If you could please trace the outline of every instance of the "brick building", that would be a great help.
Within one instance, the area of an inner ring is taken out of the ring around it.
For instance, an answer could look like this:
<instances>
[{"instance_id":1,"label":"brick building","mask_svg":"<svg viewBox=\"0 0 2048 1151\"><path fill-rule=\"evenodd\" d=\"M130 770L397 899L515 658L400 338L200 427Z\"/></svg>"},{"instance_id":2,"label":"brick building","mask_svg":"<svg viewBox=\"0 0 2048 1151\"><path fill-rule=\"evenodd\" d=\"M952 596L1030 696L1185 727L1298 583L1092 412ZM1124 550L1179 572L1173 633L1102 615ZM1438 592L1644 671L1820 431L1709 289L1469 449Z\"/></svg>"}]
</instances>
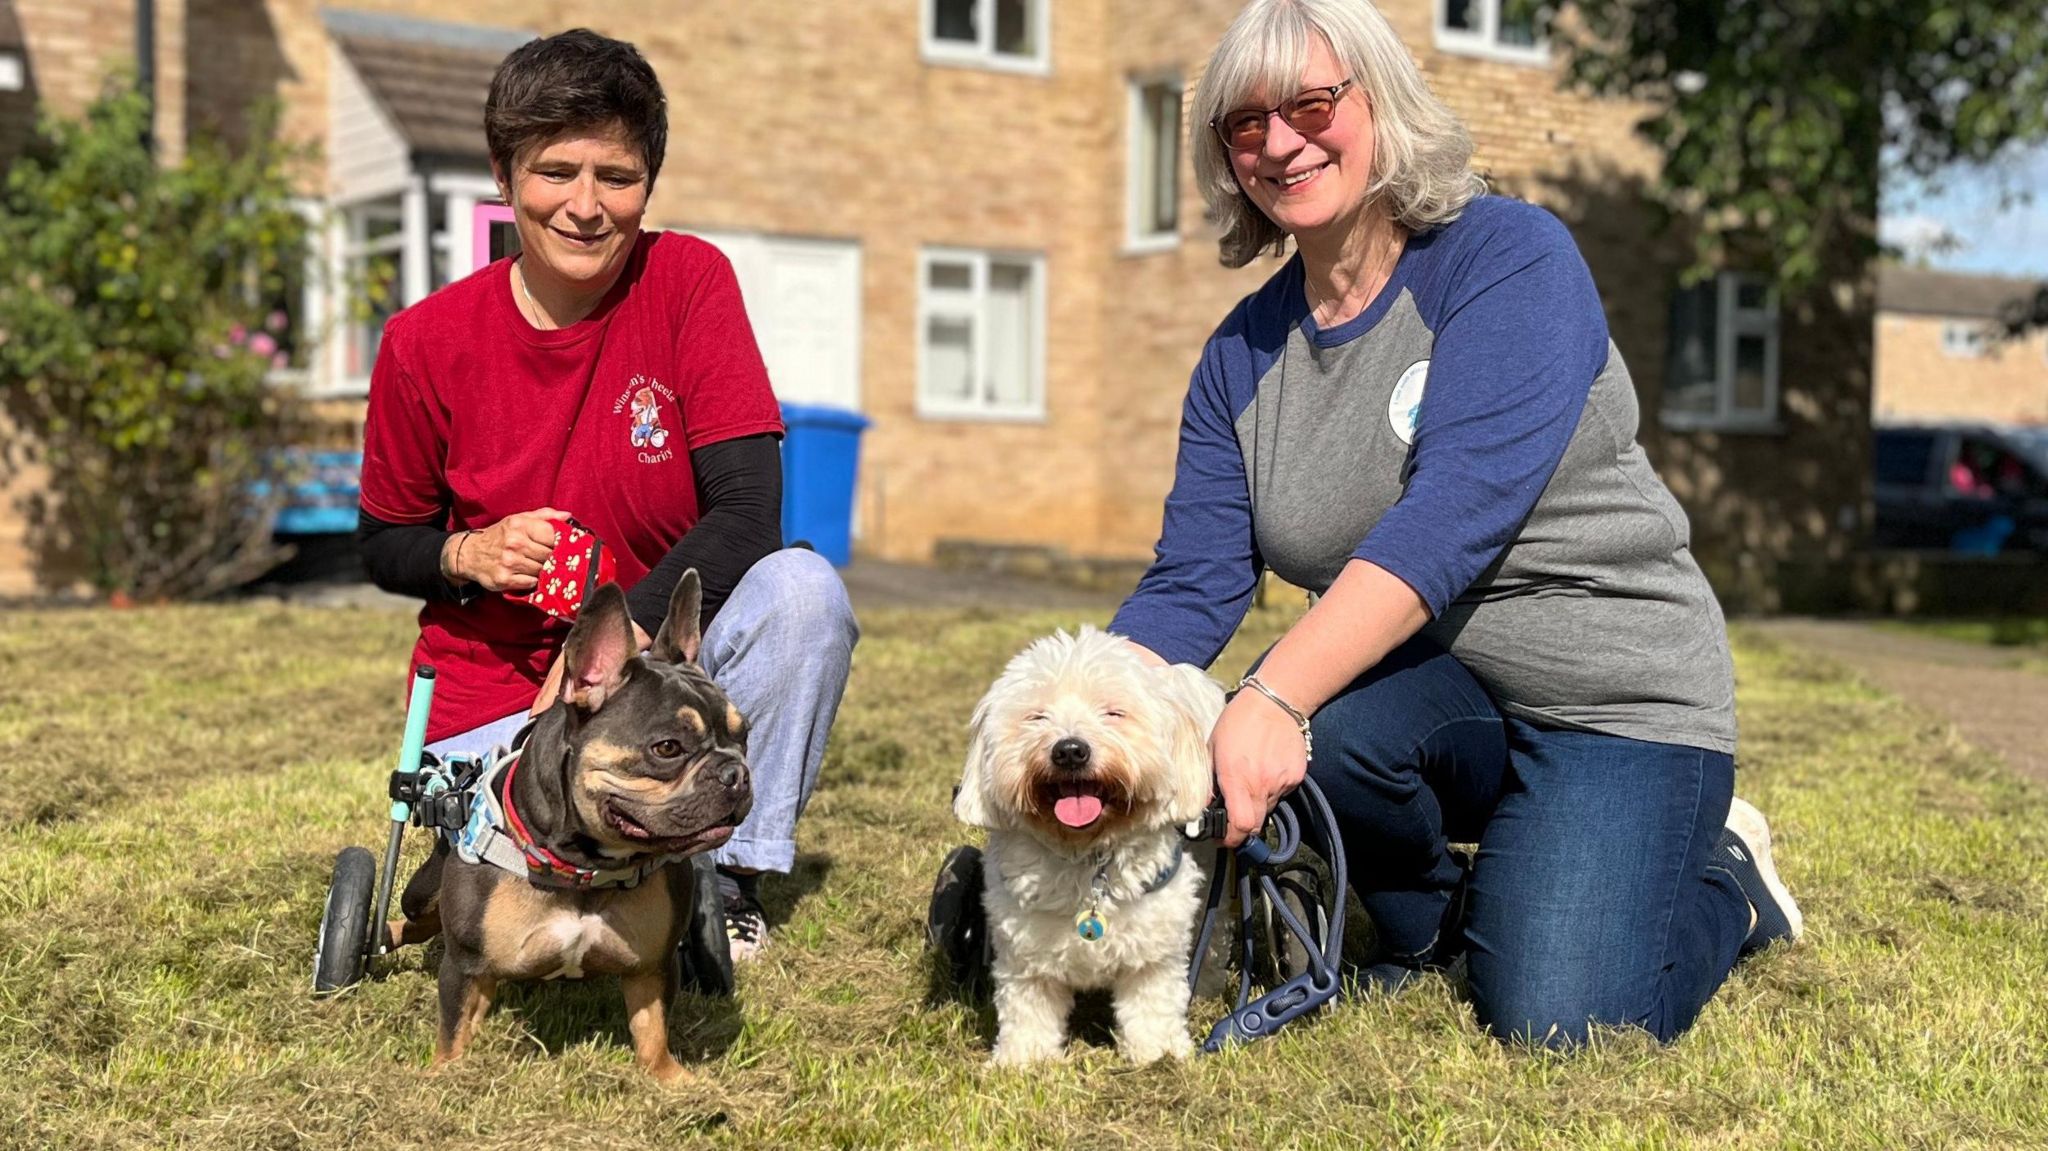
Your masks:
<instances>
[{"instance_id":1,"label":"brick building","mask_svg":"<svg viewBox=\"0 0 2048 1151\"><path fill-rule=\"evenodd\" d=\"M1222 270L1185 158L1182 96L1240 0L870 0L857 4L601 4L581 0L350 0L158 0L160 127L235 132L250 97L280 97L289 134L320 144L326 162L306 194L329 224L319 261L328 281L383 275L408 302L471 266L470 207L491 193L476 114L489 64L523 36L583 24L639 44L661 76L671 101L670 148L647 223L709 235L733 257L779 393L789 399L857 407L870 418L856 503L860 547L884 556L922 560L944 545L1011 545L1128 562L1148 556L1172 466L1180 399L1204 337L1273 267ZM1777 560L1838 558L1854 545L1866 520L1871 293L1861 268L1797 303L1735 274L1682 288L1683 240L1655 235L1641 192L1657 159L1631 132L1637 109L1558 90L1558 65L1528 28L1503 19L1502 0L1385 0L1384 9L1441 94L1469 124L1494 187L1550 205L1578 235L1642 394L1644 443L1693 517L1697 550L1725 595L1765 603ZM41 96L74 108L109 61L133 53L131 0L11 0ZM359 410L376 324L352 320L314 286L304 312L325 319L299 381L346 415Z\"/></svg>"},{"instance_id":2,"label":"brick building","mask_svg":"<svg viewBox=\"0 0 2048 1151\"><path fill-rule=\"evenodd\" d=\"M1876 418L1881 421L1961 420L2048 425L2048 332L2037 330L2019 339L2004 338L2001 320L2008 309L2033 298L2041 287L2039 281L1948 273L1887 265L1879 270L1874 360Z\"/></svg>"}]
</instances>

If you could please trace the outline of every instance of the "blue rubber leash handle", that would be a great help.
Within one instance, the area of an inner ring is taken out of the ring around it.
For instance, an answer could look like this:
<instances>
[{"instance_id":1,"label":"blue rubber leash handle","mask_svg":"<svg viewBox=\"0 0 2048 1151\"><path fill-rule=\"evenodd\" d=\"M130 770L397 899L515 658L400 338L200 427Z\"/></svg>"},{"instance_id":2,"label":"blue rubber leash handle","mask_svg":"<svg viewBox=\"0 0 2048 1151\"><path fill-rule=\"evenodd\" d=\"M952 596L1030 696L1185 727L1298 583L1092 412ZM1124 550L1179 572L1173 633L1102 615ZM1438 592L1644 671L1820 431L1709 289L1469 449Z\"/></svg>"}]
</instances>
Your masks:
<instances>
[{"instance_id":1,"label":"blue rubber leash handle","mask_svg":"<svg viewBox=\"0 0 2048 1151\"><path fill-rule=\"evenodd\" d=\"M1340 839L1335 834L1335 819L1326 799L1311 779L1276 805L1261 833L1237 848L1231 870L1239 886L1239 906L1245 918L1240 927L1244 963L1236 1005L1216 1025L1201 1049L1212 1054L1224 1046L1268 1036L1293 1020L1322 1008L1340 994L1343 982L1334 957L1311 947L1312 969L1290 979L1254 1000L1251 996L1251 910L1255 888L1291 934L1304 943L1311 942L1308 929L1281 898L1273 880L1273 867L1292 861L1302 843L1304 825L1332 829L1328 840L1310 836L1330 870L1334 907L1330 908L1328 946L1341 947L1348 869ZM1190 972L1191 989L1198 975L1226 879L1222 866L1226 855L1221 849ZM1205 831L1218 840L1227 826L1218 803L1189 832ZM1321 823L1303 818L1310 807L1321 816ZM1267 842L1267 830L1278 842Z\"/></svg>"}]
</instances>

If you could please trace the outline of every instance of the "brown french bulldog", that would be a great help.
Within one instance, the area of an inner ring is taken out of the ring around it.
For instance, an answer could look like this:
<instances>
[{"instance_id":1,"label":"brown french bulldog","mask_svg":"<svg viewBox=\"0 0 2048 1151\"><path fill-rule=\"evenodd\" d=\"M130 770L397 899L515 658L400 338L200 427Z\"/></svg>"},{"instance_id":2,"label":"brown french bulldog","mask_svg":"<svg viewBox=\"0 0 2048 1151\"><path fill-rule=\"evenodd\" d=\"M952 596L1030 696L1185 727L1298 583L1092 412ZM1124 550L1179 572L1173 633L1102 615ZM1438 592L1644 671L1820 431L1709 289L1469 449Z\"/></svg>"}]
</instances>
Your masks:
<instances>
[{"instance_id":1,"label":"brown french bulldog","mask_svg":"<svg viewBox=\"0 0 2048 1151\"><path fill-rule=\"evenodd\" d=\"M588 597L565 641L562 695L537 718L503 796L534 844L571 866L610 871L672 856L635 886L575 888L544 885L488 863L466 863L442 838L401 894L402 919L388 924L393 947L444 935L436 1066L461 1057L501 981L619 975L638 1064L664 1084L690 1078L668 1049L666 1013L679 981L678 941L690 922L693 889L690 856L724 843L751 808L744 719L697 662L701 585L694 569L681 578L650 652L637 656L624 595L616 584L604 584Z\"/></svg>"}]
</instances>

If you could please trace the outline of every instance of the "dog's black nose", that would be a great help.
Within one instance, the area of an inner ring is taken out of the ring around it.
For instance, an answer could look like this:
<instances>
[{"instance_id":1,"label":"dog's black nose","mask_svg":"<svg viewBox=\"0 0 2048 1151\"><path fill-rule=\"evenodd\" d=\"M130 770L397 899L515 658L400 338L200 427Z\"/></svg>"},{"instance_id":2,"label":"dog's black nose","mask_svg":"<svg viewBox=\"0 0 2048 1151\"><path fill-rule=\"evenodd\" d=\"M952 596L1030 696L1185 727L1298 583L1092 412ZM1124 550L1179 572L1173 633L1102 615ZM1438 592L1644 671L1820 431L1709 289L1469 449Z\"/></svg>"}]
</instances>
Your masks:
<instances>
[{"instance_id":1,"label":"dog's black nose","mask_svg":"<svg viewBox=\"0 0 2048 1151\"><path fill-rule=\"evenodd\" d=\"M1088 765L1091 752L1090 746L1083 740L1073 737L1068 737L1060 740L1053 746L1051 756L1054 768L1065 771L1077 771L1083 769Z\"/></svg>"},{"instance_id":2,"label":"dog's black nose","mask_svg":"<svg viewBox=\"0 0 2048 1151\"><path fill-rule=\"evenodd\" d=\"M729 790L742 786L748 781L745 767L736 759L726 758L719 762L714 776L720 785Z\"/></svg>"}]
</instances>

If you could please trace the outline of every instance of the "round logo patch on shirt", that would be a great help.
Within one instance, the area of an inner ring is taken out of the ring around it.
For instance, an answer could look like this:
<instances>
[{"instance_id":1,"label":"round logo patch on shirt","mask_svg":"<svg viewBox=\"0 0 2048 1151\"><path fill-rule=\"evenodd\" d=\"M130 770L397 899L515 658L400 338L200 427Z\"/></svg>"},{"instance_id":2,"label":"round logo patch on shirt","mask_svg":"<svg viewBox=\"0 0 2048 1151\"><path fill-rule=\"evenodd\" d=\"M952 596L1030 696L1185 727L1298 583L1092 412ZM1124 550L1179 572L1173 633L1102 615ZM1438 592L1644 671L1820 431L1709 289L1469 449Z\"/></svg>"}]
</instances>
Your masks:
<instances>
[{"instance_id":1,"label":"round logo patch on shirt","mask_svg":"<svg viewBox=\"0 0 2048 1151\"><path fill-rule=\"evenodd\" d=\"M614 414L629 413L628 441L640 463L659 464L674 458L676 452L667 446L671 432L665 422L663 400L673 405L676 401L674 393L657 379L635 374L611 407Z\"/></svg>"},{"instance_id":2,"label":"round logo patch on shirt","mask_svg":"<svg viewBox=\"0 0 2048 1151\"><path fill-rule=\"evenodd\" d=\"M1391 428L1404 444L1413 445L1420 404L1423 398L1430 360L1423 360L1410 365L1399 379L1390 397L1388 413Z\"/></svg>"}]
</instances>

